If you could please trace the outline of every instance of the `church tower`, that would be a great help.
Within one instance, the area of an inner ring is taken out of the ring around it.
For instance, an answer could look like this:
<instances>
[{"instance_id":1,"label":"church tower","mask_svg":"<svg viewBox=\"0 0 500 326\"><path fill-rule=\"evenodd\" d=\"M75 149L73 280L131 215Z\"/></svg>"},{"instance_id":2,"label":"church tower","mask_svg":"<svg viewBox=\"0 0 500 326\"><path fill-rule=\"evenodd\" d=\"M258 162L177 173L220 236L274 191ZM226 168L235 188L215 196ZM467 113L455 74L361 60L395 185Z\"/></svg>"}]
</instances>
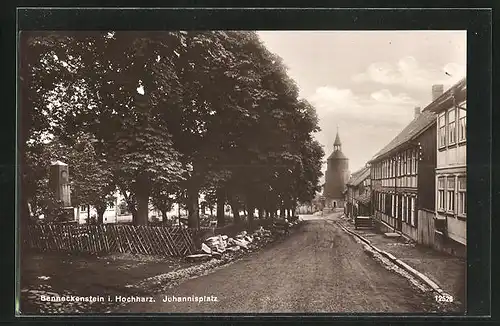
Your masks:
<instances>
[{"instance_id":1,"label":"church tower","mask_svg":"<svg viewBox=\"0 0 500 326\"><path fill-rule=\"evenodd\" d=\"M348 158L342 153L342 146L339 135L338 126L332 154L327 158L327 169L325 175L325 182L323 195L325 198L325 203L326 207L331 208L344 207L344 197L343 193L347 182L348 182L349 174Z\"/></svg>"}]
</instances>

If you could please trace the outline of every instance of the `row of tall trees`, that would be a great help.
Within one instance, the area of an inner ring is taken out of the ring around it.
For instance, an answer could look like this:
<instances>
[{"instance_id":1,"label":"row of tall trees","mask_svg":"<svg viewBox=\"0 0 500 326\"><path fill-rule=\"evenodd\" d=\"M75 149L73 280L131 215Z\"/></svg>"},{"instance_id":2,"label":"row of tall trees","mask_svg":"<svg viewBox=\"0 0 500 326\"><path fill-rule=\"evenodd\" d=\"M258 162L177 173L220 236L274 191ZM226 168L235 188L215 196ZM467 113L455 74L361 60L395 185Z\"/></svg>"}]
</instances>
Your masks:
<instances>
[{"instance_id":1,"label":"row of tall trees","mask_svg":"<svg viewBox=\"0 0 500 326\"><path fill-rule=\"evenodd\" d=\"M297 204L311 200L318 189L323 151L319 143L313 139L313 133L319 130L315 109L306 101L299 98L298 89L280 58L267 50L254 31L171 32L22 32L20 38L21 179L23 216L28 218L47 209L47 189L46 184L49 161L57 159L69 162L73 205L105 206L116 188L124 195L135 224L146 224L150 202L166 215L174 203L182 203L188 210L189 227L199 227L199 194L204 193L208 206L216 206L219 224L224 224L224 204L230 205L237 220L241 211L246 210L252 219L256 208L260 215L274 216L277 210L294 210Z\"/></svg>"}]
</instances>

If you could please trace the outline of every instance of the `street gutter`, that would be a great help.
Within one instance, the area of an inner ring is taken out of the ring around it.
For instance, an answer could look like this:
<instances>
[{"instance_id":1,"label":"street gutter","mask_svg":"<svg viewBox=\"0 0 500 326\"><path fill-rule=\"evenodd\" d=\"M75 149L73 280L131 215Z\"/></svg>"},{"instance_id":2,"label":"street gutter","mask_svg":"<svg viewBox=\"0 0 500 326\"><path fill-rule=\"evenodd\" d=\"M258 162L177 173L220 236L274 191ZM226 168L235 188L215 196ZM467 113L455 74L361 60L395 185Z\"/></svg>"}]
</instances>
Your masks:
<instances>
[{"instance_id":1,"label":"street gutter","mask_svg":"<svg viewBox=\"0 0 500 326\"><path fill-rule=\"evenodd\" d=\"M399 259L393 255L380 249L376 247L368 240L357 233L349 230L339 223L337 223L341 229L350 234L358 238L369 246L375 251L387 258L394 263L408 272L415 277L416 277L425 284L429 286L433 291L440 295L446 294L438 285L422 273L416 270Z\"/></svg>"}]
</instances>

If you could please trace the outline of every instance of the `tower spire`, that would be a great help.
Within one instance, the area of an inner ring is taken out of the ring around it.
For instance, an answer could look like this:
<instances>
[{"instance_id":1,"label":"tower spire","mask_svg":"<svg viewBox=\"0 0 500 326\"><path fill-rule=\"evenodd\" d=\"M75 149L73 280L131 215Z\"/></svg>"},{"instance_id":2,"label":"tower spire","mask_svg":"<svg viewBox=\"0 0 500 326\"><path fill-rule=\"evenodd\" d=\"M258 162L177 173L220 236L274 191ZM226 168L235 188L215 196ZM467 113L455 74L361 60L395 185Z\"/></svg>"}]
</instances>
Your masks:
<instances>
[{"instance_id":1,"label":"tower spire","mask_svg":"<svg viewBox=\"0 0 500 326\"><path fill-rule=\"evenodd\" d=\"M341 143L339 135L338 126L337 124L337 132L336 137L334 143L334 151L341 150Z\"/></svg>"}]
</instances>

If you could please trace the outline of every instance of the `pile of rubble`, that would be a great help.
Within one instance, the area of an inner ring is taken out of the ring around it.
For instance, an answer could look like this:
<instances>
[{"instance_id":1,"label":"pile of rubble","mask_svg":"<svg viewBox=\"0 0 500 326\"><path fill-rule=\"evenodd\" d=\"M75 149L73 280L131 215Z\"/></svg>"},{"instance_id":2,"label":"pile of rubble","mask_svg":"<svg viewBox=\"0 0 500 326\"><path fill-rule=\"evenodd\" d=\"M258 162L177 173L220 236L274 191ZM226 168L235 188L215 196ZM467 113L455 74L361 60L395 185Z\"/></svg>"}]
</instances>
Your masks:
<instances>
[{"instance_id":1,"label":"pile of rubble","mask_svg":"<svg viewBox=\"0 0 500 326\"><path fill-rule=\"evenodd\" d=\"M226 235L219 235L208 238L203 242L201 248L198 253L186 257L187 259L196 261L201 260L208 260L212 258L222 259L223 255L229 255L232 253L237 252L242 250L247 251L252 251L261 247L267 243L273 241L273 234L270 230L264 229L262 226L251 234L246 231L239 232L234 238L229 237Z\"/></svg>"}]
</instances>

